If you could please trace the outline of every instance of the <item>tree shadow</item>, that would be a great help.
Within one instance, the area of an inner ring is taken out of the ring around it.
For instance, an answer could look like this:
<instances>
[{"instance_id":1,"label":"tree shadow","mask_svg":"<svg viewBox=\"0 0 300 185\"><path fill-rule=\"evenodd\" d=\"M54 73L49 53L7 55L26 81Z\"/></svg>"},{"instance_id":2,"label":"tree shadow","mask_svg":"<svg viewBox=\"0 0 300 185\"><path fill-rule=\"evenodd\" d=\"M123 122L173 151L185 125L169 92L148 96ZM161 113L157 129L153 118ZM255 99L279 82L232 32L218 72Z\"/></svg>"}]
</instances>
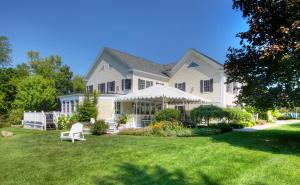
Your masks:
<instances>
[{"instance_id":1,"label":"tree shadow","mask_svg":"<svg viewBox=\"0 0 300 185\"><path fill-rule=\"evenodd\" d=\"M199 180L196 184L194 179L189 179L183 171L179 169L171 172L164 168L160 166L140 166L129 163L124 163L118 166L117 165L117 170L113 173L114 175L105 176L100 178L101 177L95 177L95 183L101 185L99 184L112 185L118 184L129 185L152 185L156 184L171 185L178 185L197 184L218 185L219 183L212 179L207 175L206 175L201 172L199 174Z\"/></svg>"},{"instance_id":2,"label":"tree shadow","mask_svg":"<svg viewBox=\"0 0 300 185\"><path fill-rule=\"evenodd\" d=\"M220 135L212 136L212 139L217 142L224 142L228 143L232 145L246 148L254 150L258 150L272 153L279 154L300 155L300 128L300 124L292 124L287 126L286 125L287 129L272 129L264 130L253 132L237 132L224 134Z\"/></svg>"}]
</instances>

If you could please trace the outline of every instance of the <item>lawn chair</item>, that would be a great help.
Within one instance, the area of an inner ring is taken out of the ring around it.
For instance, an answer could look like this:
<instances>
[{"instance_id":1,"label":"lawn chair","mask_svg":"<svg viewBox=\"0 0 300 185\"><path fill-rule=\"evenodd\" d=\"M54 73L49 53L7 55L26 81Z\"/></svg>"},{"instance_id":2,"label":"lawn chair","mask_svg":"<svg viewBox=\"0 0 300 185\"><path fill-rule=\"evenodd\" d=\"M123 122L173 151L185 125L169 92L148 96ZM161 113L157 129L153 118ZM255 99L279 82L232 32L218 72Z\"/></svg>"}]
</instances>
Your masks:
<instances>
[{"instance_id":1,"label":"lawn chair","mask_svg":"<svg viewBox=\"0 0 300 185\"><path fill-rule=\"evenodd\" d=\"M62 132L60 137L61 141L64 140L72 140L73 143L75 140L79 140L83 141L85 140L83 132L83 124L79 123L74 123L76 124L73 124L70 130L71 131L66 132Z\"/></svg>"}]
</instances>

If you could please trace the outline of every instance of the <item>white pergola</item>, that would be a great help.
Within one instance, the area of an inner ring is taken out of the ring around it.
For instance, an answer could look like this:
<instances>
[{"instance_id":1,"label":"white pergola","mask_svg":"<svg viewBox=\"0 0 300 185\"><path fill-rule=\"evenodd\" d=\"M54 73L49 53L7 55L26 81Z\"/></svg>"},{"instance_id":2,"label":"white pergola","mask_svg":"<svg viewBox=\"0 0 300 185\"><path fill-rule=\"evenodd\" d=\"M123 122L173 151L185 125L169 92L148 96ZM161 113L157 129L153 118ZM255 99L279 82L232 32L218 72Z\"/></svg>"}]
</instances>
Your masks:
<instances>
[{"instance_id":1,"label":"white pergola","mask_svg":"<svg viewBox=\"0 0 300 185\"><path fill-rule=\"evenodd\" d=\"M160 85L156 85L148 88L131 93L117 97L116 98L115 100L121 102L131 101L148 100L161 100L163 104L168 103L174 104L179 103L206 103L210 102L210 101L183 91L176 88L165 86Z\"/></svg>"},{"instance_id":2,"label":"white pergola","mask_svg":"<svg viewBox=\"0 0 300 185\"><path fill-rule=\"evenodd\" d=\"M164 105L171 104L180 104L184 106L187 104L188 105L192 103L209 103L210 101L183 91L176 88L165 86L160 85L156 85L148 88L131 93L124 95L119 96L115 98L116 103L117 102L134 102L135 106L136 108L138 104L140 102L161 102L162 104L162 108L163 110L166 106ZM134 116L137 121L137 110L135 107L135 111L132 113L136 115Z\"/></svg>"}]
</instances>

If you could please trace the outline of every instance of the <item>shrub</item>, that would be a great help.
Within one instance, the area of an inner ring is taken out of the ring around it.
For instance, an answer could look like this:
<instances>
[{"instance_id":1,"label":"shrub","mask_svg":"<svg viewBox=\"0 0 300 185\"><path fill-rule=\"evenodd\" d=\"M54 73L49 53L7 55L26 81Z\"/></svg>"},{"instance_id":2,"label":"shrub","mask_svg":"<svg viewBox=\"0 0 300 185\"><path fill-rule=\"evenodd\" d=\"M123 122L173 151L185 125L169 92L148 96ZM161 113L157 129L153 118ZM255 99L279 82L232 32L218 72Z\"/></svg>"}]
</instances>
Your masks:
<instances>
[{"instance_id":1,"label":"shrub","mask_svg":"<svg viewBox=\"0 0 300 185\"><path fill-rule=\"evenodd\" d=\"M238 129L243 128L245 127L241 124L235 123L229 123L229 125L234 129Z\"/></svg>"},{"instance_id":2,"label":"shrub","mask_svg":"<svg viewBox=\"0 0 300 185\"><path fill-rule=\"evenodd\" d=\"M207 125L209 125L210 120L214 118L215 119L220 119L226 117L226 113L222 108L212 105L202 105L198 107L193 109L190 114L191 119L195 122L197 123L201 123L203 119L204 119Z\"/></svg>"},{"instance_id":3,"label":"shrub","mask_svg":"<svg viewBox=\"0 0 300 185\"><path fill-rule=\"evenodd\" d=\"M75 123L79 121L79 115L76 113L75 113L71 115L70 118L70 122L71 124Z\"/></svg>"},{"instance_id":4,"label":"shrub","mask_svg":"<svg viewBox=\"0 0 300 185\"><path fill-rule=\"evenodd\" d=\"M179 110L173 109L165 109L160 111L155 114L155 121L159 122L160 121L179 121L181 117L181 114Z\"/></svg>"},{"instance_id":5,"label":"shrub","mask_svg":"<svg viewBox=\"0 0 300 185\"><path fill-rule=\"evenodd\" d=\"M100 135L106 133L107 128L108 130L108 125L106 124L104 120L97 120L94 124L92 129L92 133L95 135Z\"/></svg>"},{"instance_id":6,"label":"shrub","mask_svg":"<svg viewBox=\"0 0 300 185\"><path fill-rule=\"evenodd\" d=\"M69 116L61 115L60 117L59 115L58 122L58 129L61 130L66 129L64 128L70 127L71 123L70 121L70 117Z\"/></svg>"},{"instance_id":7,"label":"shrub","mask_svg":"<svg viewBox=\"0 0 300 185\"><path fill-rule=\"evenodd\" d=\"M232 129L231 125L224 122L221 123L215 124L214 124L209 127L212 128L220 129L220 132L223 133L232 131Z\"/></svg>"},{"instance_id":8,"label":"shrub","mask_svg":"<svg viewBox=\"0 0 300 185\"><path fill-rule=\"evenodd\" d=\"M125 115L120 116L117 121L118 125L117 127L119 127L121 125L125 124L129 121L130 117L131 116L127 114L123 114Z\"/></svg>"},{"instance_id":9,"label":"shrub","mask_svg":"<svg viewBox=\"0 0 300 185\"><path fill-rule=\"evenodd\" d=\"M189 128L194 128L198 125L193 121L189 120L185 121L182 122L184 127Z\"/></svg>"},{"instance_id":10,"label":"shrub","mask_svg":"<svg viewBox=\"0 0 300 185\"><path fill-rule=\"evenodd\" d=\"M259 117L258 115L259 119L266 120L268 122L273 122L274 121L274 117L272 115L271 111L263 111L259 112Z\"/></svg>"},{"instance_id":11,"label":"shrub","mask_svg":"<svg viewBox=\"0 0 300 185\"><path fill-rule=\"evenodd\" d=\"M227 119L229 123L240 124L244 126L244 127L249 126L255 125L254 124L253 118L251 114L245 111L240 108L225 108L227 109L223 109L227 112Z\"/></svg>"},{"instance_id":12,"label":"shrub","mask_svg":"<svg viewBox=\"0 0 300 185\"><path fill-rule=\"evenodd\" d=\"M2 114L4 115L0 115L0 128L9 127L10 125L7 120L8 115L6 114Z\"/></svg>"},{"instance_id":13,"label":"shrub","mask_svg":"<svg viewBox=\"0 0 300 185\"><path fill-rule=\"evenodd\" d=\"M24 110L22 109L12 109L9 114L8 119L7 117L7 122L11 125L20 125L22 122L23 117L24 113Z\"/></svg>"},{"instance_id":14,"label":"shrub","mask_svg":"<svg viewBox=\"0 0 300 185\"><path fill-rule=\"evenodd\" d=\"M283 115L279 117L277 117L277 120L286 120L293 119L289 116L287 115Z\"/></svg>"},{"instance_id":15,"label":"shrub","mask_svg":"<svg viewBox=\"0 0 300 185\"><path fill-rule=\"evenodd\" d=\"M128 129L124 129L119 132L120 135L128 135L147 136L160 136L165 137L172 136L185 137L192 136L192 130L187 128L184 128L182 124L179 122L173 121L159 121L161 122L156 122L147 127L139 129L131 129L133 128Z\"/></svg>"},{"instance_id":16,"label":"shrub","mask_svg":"<svg viewBox=\"0 0 300 185\"><path fill-rule=\"evenodd\" d=\"M277 118L281 116L281 114L279 110L277 109L273 110L272 109L271 114L272 116L277 119Z\"/></svg>"},{"instance_id":17,"label":"shrub","mask_svg":"<svg viewBox=\"0 0 300 185\"><path fill-rule=\"evenodd\" d=\"M258 119L258 121L257 119L255 123L258 125L263 125L267 123L266 120Z\"/></svg>"}]
</instances>

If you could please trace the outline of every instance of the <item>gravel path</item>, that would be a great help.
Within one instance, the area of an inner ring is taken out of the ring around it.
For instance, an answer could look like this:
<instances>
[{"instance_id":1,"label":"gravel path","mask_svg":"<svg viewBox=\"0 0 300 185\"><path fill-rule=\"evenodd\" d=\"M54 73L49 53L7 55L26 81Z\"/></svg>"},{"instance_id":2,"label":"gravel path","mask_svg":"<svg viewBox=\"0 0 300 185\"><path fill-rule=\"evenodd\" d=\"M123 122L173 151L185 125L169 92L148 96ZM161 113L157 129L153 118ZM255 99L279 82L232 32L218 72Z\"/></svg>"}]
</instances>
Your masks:
<instances>
[{"instance_id":1,"label":"gravel path","mask_svg":"<svg viewBox=\"0 0 300 185\"><path fill-rule=\"evenodd\" d=\"M247 127L239 129L234 129L234 131L247 132L253 132L266 129L269 128L276 127L278 126L287 124L300 123L300 120L279 120L277 121L273 124L262 125L258 125L251 127Z\"/></svg>"}]
</instances>

